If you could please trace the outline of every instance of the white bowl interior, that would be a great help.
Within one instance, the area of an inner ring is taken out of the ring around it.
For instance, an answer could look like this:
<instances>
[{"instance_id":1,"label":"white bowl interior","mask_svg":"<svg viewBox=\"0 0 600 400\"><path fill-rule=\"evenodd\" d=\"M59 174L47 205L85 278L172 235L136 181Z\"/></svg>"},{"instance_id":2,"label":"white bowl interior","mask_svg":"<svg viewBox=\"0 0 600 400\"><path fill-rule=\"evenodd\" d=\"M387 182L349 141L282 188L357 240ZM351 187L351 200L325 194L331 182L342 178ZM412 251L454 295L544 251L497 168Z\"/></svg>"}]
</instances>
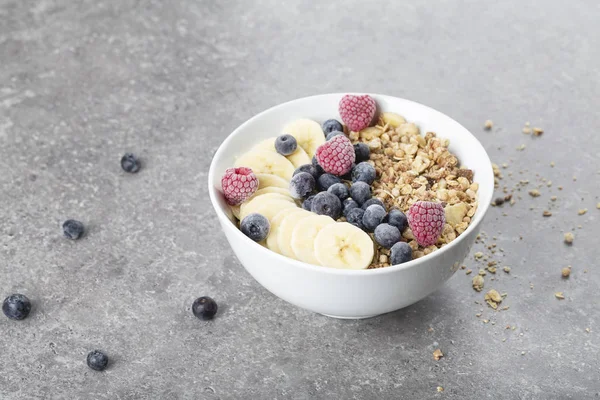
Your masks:
<instances>
[{"instance_id":1,"label":"white bowl interior","mask_svg":"<svg viewBox=\"0 0 600 400\"><path fill-rule=\"evenodd\" d=\"M214 156L209 173L209 193L214 207L220 218L225 217L233 221L233 217L220 192L220 179L226 169L234 165L235 159L263 139L280 135L285 124L297 118L310 118L320 123L331 118L340 119L338 108L339 101L344 93L319 95L303 98L278 105L255 116L236 129L221 145ZM474 181L479 183L478 200L478 208L468 229L478 224L483 217L492 199L494 187L491 163L485 150L479 141L464 127L449 117L429 107L404 99L382 95L370 94L376 99L379 111L395 112L405 117L407 121L415 123L420 129L422 134L430 131L435 132L439 137L450 139L450 149L458 158L462 167L472 169L474 173ZM382 269L359 271L366 273L408 266L416 261ZM417 260L425 261L438 252L434 252ZM462 238L463 234L446 247L451 246ZM249 238L242 238L251 242Z\"/></svg>"}]
</instances>

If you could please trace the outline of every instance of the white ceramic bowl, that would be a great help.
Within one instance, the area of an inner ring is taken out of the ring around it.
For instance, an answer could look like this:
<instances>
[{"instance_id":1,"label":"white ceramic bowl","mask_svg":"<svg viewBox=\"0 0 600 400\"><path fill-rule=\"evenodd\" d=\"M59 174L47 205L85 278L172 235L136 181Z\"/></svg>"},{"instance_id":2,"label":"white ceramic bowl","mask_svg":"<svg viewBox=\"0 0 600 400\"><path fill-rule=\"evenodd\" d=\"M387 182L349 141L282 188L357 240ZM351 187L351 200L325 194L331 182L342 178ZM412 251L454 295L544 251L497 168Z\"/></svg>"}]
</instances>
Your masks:
<instances>
[{"instance_id":1,"label":"white ceramic bowl","mask_svg":"<svg viewBox=\"0 0 600 400\"><path fill-rule=\"evenodd\" d=\"M388 96L371 94L376 99L379 110L399 113L420 127L422 134L429 131L436 132L439 137L450 139L450 150L459 158L461 165L475 171L474 180L479 183L479 205L468 229L450 244L428 255L400 265L370 270L342 270L307 264L275 253L247 238L234 224L234 219L220 192L220 179L226 169L233 166L235 158L263 139L279 135L284 124L297 118L310 118L320 122L333 118L339 119L338 104L343 94L326 94L294 100L271 108L249 119L229 135L215 153L210 167L208 185L210 198L224 232L235 254L247 271L265 288L283 300L302 308L337 318L366 318L400 309L419 301L437 289L454 274L470 250L492 198L494 186L493 173L490 160L482 145L469 131L448 116L423 105L407 100Z\"/></svg>"}]
</instances>

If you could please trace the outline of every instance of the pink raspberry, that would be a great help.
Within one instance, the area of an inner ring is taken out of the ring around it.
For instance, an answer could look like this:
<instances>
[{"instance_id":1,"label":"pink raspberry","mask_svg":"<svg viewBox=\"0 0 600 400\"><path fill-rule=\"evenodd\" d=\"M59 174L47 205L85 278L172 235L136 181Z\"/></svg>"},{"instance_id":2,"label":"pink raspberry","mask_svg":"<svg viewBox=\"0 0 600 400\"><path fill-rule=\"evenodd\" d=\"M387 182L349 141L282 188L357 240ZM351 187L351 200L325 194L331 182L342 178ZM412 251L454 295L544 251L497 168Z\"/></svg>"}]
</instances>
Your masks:
<instances>
[{"instance_id":1,"label":"pink raspberry","mask_svg":"<svg viewBox=\"0 0 600 400\"><path fill-rule=\"evenodd\" d=\"M228 168L223 176L221 180L222 187L227 203L231 205L236 205L241 203L254 194L258 187L258 179L250 168L242 167L237 168Z\"/></svg>"},{"instance_id":2,"label":"pink raspberry","mask_svg":"<svg viewBox=\"0 0 600 400\"><path fill-rule=\"evenodd\" d=\"M343 122L347 125L349 129L356 132L368 127L373 119L376 111L376 103L374 99L367 95L356 96L354 95L344 95L339 104L339 113Z\"/></svg>"},{"instance_id":3,"label":"pink raspberry","mask_svg":"<svg viewBox=\"0 0 600 400\"><path fill-rule=\"evenodd\" d=\"M445 222L445 216L444 209L441 203L424 201L418 201L409 208L407 215L409 225L419 245L426 247L435 244L442 233Z\"/></svg>"},{"instance_id":4,"label":"pink raspberry","mask_svg":"<svg viewBox=\"0 0 600 400\"><path fill-rule=\"evenodd\" d=\"M317 148L315 155L318 163L323 169L326 172L331 174L340 176L344 175L350 171L355 160L355 153L353 145L345 135L337 135Z\"/></svg>"}]
</instances>

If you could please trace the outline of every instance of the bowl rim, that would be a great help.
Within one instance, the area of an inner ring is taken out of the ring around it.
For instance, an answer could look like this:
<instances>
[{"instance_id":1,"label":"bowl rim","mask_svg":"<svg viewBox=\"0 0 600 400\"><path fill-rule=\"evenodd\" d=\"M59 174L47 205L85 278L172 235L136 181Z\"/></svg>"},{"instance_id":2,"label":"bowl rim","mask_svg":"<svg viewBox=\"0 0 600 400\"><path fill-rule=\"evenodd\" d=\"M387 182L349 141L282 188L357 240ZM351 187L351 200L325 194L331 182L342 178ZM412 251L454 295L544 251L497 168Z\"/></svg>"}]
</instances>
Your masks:
<instances>
[{"instance_id":1,"label":"bowl rim","mask_svg":"<svg viewBox=\"0 0 600 400\"><path fill-rule=\"evenodd\" d=\"M212 206L221 222L226 221L235 232L234 234L244 243L251 246L257 246L259 252L265 252L265 256L272 257L285 263L291 264L299 268L315 272L336 275L371 275L390 274L401 270L413 268L439 257L463 241L483 220L489 208L494 189L494 181L490 158L482 144L469 130L449 116L435 109L417 102L399 97L374 93L358 93L347 92L343 93L326 93L294 99L273 106L249 118L230 133L217 148L212 158L208 174L208 191ZM215 185L214 172L216 161L224 154L224 149L229 142L255 120L268 113L272 113L295 102L331 96L337 96L341 97L348 94L355 95L362 95L367 94L374 98L399 100L410 103L415 106L424 108L431 112L439 114L457 125L472 137L490 166L490 175L487 180L483 179L480 184L487 182L491 185L488 198L484 199L480 197L480 193L478 190L478 209L482 209L475 219L471 221L467 229L451 242L431 253L405 263L380 268L368 269L337 269L310 264L281 255L255 242L243 234L228 217L217 203L216 196L220 194Z\"/></svg>"}]
</instances>

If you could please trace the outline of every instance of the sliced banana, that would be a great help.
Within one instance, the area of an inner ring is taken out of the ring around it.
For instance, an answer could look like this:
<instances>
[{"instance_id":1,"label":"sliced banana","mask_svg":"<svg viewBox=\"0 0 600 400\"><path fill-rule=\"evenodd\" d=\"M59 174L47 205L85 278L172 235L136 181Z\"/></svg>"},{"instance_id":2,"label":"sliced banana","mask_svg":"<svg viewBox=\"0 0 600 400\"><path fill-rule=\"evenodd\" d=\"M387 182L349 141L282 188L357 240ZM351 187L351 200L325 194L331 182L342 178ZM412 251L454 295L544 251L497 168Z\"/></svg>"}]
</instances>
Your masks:
<instances>
[{"instance_id":1,"label":"sliced banana","mask_svg":"<svg viewBox=\"0 0 600 400\"><path fill-rule=\"evenodd\" d=\"M315 238L315 255L320 264L323 266L341 269L365 269L371 264L374 254L374 244L370 236L358 227L346 222L341 222L327 225L321 229Z\"/></svg>"},{"instance_id":2,"label":"sliced banana","mask_svg":"<svg viewBox=\"0 0 600 400\"><path fill-rule=\"evenodd\" d=\"M405 123L407 123L406 122L405 118L398 114L390 112L383 112L382 114L381 112L381 117L384 123L396 128Z\"/></svg>"},{"instance_id":3,"label":"sliced banana","mask_svg":"<svg viewBox=\"0 0 600 400\"><path fill-rule=\"evenodd\" d=\"M288 189L277 187L265 187L267 188L260 189L255 192L251 198L265 194L270 193L276 193L281 194L285 196L287 196L293 199Z\"/></svg>"},{"instance_id":4,"label":"sliced banana","mask_svg":"<svg viewBox=\"0 0 600 400\"><path fill-rule=\"evenodd\" d=\"M278 237L281 230L282 223L284 219L290 215L304 211L304 212L308 212L300 208L296 209L285 209L276 214L271 221L270 231L267 240L267 247L272 250L280 254L283 254L279 245Z\"/></svg>"},{"instance_id":5,"label":"sliced banana","mask_svg":"<svg viewBox=\"0 0 600 400\"><path fill-rule=\"evenodd\" d=\"M320 264L315 255L315 239L320 230L327 225L336 223L331 217L323 215L312 215L298 222L298 223L294 228L291 237L291 246L295 256L298 260L315 265L320 265Z\"/></svg>"},{"instance_id":6,"label":"sliced banana","mask_svg":"<svg viewBox=\"0 0 600 400\"><path fill-rule=\"evenodd\" d=\"M240 212L240 221L249 214L258 212L257 209L262 208L263 204L268 204L273 201L277 201L290 203L292 206L296 207L295 202L289 197L282 194L276 193L267 193L259 196L254 197L249 200L241 205Z\"/></svg>"},{"instance_id":7,"label":"sliced banana","mask_svg":"<svg viewBox=\"0 0 600 400\"><path fill-rule=\"evenodd\" d=\"M268 219L270 223L275 215L282 210L287 209L295 209L299 208L294 204L296 203L286 201L278 200L272 200L266 203L262 203L258 206L254 208L253 212L255 212L264 216ZM242 212L241 218L243 219L247 214L245 216Z\"/></svg>"},{"instance_id":8,"label":"sliced banana","mask_svg":"<svg viewBox=\"0 0 600 400\"><path fill-rule=\"evenodd\" d=\"M240 218L240 205L231 205L229 206L232 212L233 216L239 220Z\"/></svg>"},{"instance_id":9,"label":"sliced banana","mask_svg":"<svg viewBox=\"0 0 600 400\"><path fill-rule=\"evenodd\" d=\"M315 214L312 213L303 209L300 209L296 212L291 212L286 216L283 219L280 224L277 237L277 241L280 252L283 255L292 258L296 258L291 244L293 231L296 225L301 221L310 217Z\"/></svg>"},{"instance_id":10,"label":"sliced banana","mask_svg":"<svg viewBox=\"0 0 600 400\"><path fill-rule=\"evenodd\" d=\"M293 165L296 168L306 164L310 164L312 160L311 159L303 148L299 144L295 153L285 156ZM254 147L254 149L268 150L270 151L277 152L274 144L277 137L272 137L261 142Z\"/></svg>"},{"instance_id":11,"label":"sliced banana","mask_svg":"<svg viewBox=\"0 0 600 400\"><path fill-rule=\"evenodd\" d=\"M263 173L277 175L289 181L291 178L295 169L292 163L283 156L275 152L259 149L255 149L247 152L238 158L235 163L235 167L247 167L252 169L254 173Z\"/></svg>"},{"instance_id":12,"label":"sliced banana","mask_svg":"<svg viewBox=\"0 0 600 400\"><path fill-rule=\"evenodd\" d=\"M301 146L306 152L310 160L314 156L318 147L325 142L325 137L320 125L315 121L308 119L299 119L285 125L282 132L284 134L289 134L295 137L299 146Z\"/></svg>"},{"instance_id":13,"label":"sliced banana","mask_svg":"<svg viewBox=\"0 0 600 400\"><path fill-rule=\"evenodd\" d=\"M254 173L258 179L259 183L258 190L268 187L272 187L289 188L289 181L276 175L268 174Z\"/></svg>"}]
</instances>

